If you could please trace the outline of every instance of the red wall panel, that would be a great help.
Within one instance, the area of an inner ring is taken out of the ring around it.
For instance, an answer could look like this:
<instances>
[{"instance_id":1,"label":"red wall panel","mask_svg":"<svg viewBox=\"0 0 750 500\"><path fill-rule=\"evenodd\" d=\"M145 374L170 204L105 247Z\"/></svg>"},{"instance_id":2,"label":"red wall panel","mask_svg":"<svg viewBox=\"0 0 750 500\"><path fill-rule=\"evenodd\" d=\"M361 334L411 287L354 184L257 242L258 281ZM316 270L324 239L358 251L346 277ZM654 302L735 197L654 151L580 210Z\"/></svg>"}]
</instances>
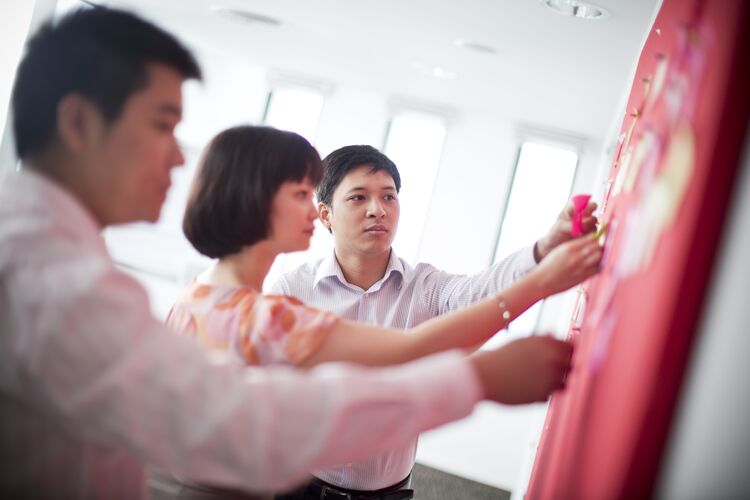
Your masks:
<instances>
[{"instance_id":1,"label":"red wall panel","mask_svg":"<svg viewBox=\"0 0 750 500\"><path fill-rule=\"evenodd\" d=\"M552 397L527 493L528 499L578 499L641 498L651 496L710 274L739 157L750 106L750 53L748 49L750 7L741 0L665 0L640 57L605 198L603 218L608 227L602 273L583 286L580 292L581 312L573 321L569 337L577 344L566 390Z\"/></svg>"}]
</instances>

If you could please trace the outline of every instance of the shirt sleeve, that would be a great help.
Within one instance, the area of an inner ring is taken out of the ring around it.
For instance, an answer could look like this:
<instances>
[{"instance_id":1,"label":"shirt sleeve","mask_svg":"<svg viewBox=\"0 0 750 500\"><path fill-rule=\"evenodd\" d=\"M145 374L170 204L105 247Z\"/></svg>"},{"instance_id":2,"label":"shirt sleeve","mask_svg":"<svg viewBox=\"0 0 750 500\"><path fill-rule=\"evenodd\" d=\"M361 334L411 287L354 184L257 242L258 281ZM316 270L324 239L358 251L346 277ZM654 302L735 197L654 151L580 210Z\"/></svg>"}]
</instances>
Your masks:
<instances>
[{"instance_id":1,"label":"shirt sleeve","mask_svg":"<svg viewBox=\"0 0 750 500\"><path fill-rule=\"evenodd\" d=\"M14 372L14 383L3 387L7 393L28 402L31 408L83 439L106 446L120 447L153 464L192 480L258 491L286 488L306 477L311 469L357 460L402 444L420 432L467 415L482 393L475 370L460 352L451 352L390 369L364 369L337 363L305 372L283 367L259 368L247 367L216 358L187 337L176 335L151 316L147 294L136 281L114 268L108 257L84 252L74 245L66 249L56 245L34 245L16 270L3 270L3 288L15 291L11 308L15 328L8 332L0 358L7 373Z\"/></svg>"},{"instance_id":2,"label":"shirt sleeve","mask_svg":"<svg viewBox=\"0 0 750 500\"><path fill-rule=\"evenodd\" d=\"M269 365L274 364L299 365L319 348L339 320L337 316L329 312L305 306L299 301L291 297L278 295L259 296L249 307L252 309L248 315L248 327L240 329L233 344L235 351L249 364Z\"/></svg>"},{"instance_id":3,"label":"shirt sleeve","mask_svg":"<svg viewBox=\"0 0 750 500\"><path fill-rule=\"evenodd\" d=\"M438 314L442 314L463 308L483 298L501 291L525 275L534 268L536 264L533 253L533 246L521 249L483 271L470 276L452 274L436 270L426 276L425 281L428 290L432 290L427 299L433 301L433 305Z\"/></svg>"},{"instance_id":4,"label":"shirt sleeve","mask_svg":"<svg viewBox=\"0 0 750 500\"><path fill-rule=\"evenodd\" d=\"M286 275L282 274L274 283L271 287L269 291L270 294L281 295L290 295L290 289L287 284L287 280Z\"/></svg>"}]
</instances>

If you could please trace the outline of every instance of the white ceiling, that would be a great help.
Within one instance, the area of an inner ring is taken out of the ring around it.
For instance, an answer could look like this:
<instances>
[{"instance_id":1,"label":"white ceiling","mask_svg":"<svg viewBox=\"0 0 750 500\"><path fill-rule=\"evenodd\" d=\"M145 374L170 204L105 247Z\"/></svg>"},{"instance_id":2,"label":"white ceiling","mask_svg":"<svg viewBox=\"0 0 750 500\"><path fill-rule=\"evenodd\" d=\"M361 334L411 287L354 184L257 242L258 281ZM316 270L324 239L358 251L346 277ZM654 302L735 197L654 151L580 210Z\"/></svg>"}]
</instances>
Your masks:
<instances>
[{"instance_id":1,"label":"white ceiling","mask_svg":"<svg viewBox=\"0 0 750 500\"><path fill-rule=\"evenodd\" d=\"M603 20L584 20L563 16L545 8L540 0L172 0L117 0L102 3L131 7L175 32L191 46L222 53L241 62L256 64L299 77L385 92L390 96L460 111L464 110L484 112L515 122L600 139L606 135L629 84L634 65L660 0L594 0L611 14ZM211 10L215 6L233 7L276 18L283 23L280 28L228 19ZM434 65L456 74L456 79L438 79L415 70L414 63ZM476 53L454 45L456 38L494 46L497 54Z\"/></svg>"}]
</instances>

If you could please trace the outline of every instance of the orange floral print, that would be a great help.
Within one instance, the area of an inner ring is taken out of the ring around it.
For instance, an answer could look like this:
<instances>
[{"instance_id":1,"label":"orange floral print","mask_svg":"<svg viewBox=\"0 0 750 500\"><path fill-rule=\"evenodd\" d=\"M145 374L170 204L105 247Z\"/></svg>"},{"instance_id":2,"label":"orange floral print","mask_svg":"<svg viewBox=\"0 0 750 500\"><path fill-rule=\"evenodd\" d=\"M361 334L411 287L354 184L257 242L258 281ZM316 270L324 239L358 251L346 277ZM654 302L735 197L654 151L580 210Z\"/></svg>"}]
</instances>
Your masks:
<instances>
[{"instance_id":1,"label":"orange floral print","mask_svg":"<svg viewBox=\"0 0 750 500\"><path fill-rule=\"evenodd\" d=\"M202 345L210 349L233 351L243 363L253 365L286 364L298 365L320 348L339 318L333 314L307 307L295 298L281 295L263 296L253 289L202 285L194 282L188 286L173 307L166 322L179 332L189 335Z\"/></svg>"}]
</instances>

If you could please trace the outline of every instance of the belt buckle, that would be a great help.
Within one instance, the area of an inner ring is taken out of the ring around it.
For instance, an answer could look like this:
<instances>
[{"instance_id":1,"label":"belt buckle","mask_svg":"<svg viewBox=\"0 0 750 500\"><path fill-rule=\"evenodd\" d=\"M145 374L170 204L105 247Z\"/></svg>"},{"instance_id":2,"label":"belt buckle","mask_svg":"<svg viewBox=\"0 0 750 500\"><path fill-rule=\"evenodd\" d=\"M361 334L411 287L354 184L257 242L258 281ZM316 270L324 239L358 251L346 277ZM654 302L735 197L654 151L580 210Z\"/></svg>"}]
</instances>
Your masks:
<instances>
[{"instance_id":1,"label":"belt buckle","mask_svg":"<svg viewBox=\"0 0 750 500\"><path fill-rule=\"evenodd\" d=\"M320 500L333 499L352 500L351 494L347 492L342 492L328 486L323 486L321 492L320 496ZM331 493L331 496L328 494Z\"/></svg>"}]
</instances>

